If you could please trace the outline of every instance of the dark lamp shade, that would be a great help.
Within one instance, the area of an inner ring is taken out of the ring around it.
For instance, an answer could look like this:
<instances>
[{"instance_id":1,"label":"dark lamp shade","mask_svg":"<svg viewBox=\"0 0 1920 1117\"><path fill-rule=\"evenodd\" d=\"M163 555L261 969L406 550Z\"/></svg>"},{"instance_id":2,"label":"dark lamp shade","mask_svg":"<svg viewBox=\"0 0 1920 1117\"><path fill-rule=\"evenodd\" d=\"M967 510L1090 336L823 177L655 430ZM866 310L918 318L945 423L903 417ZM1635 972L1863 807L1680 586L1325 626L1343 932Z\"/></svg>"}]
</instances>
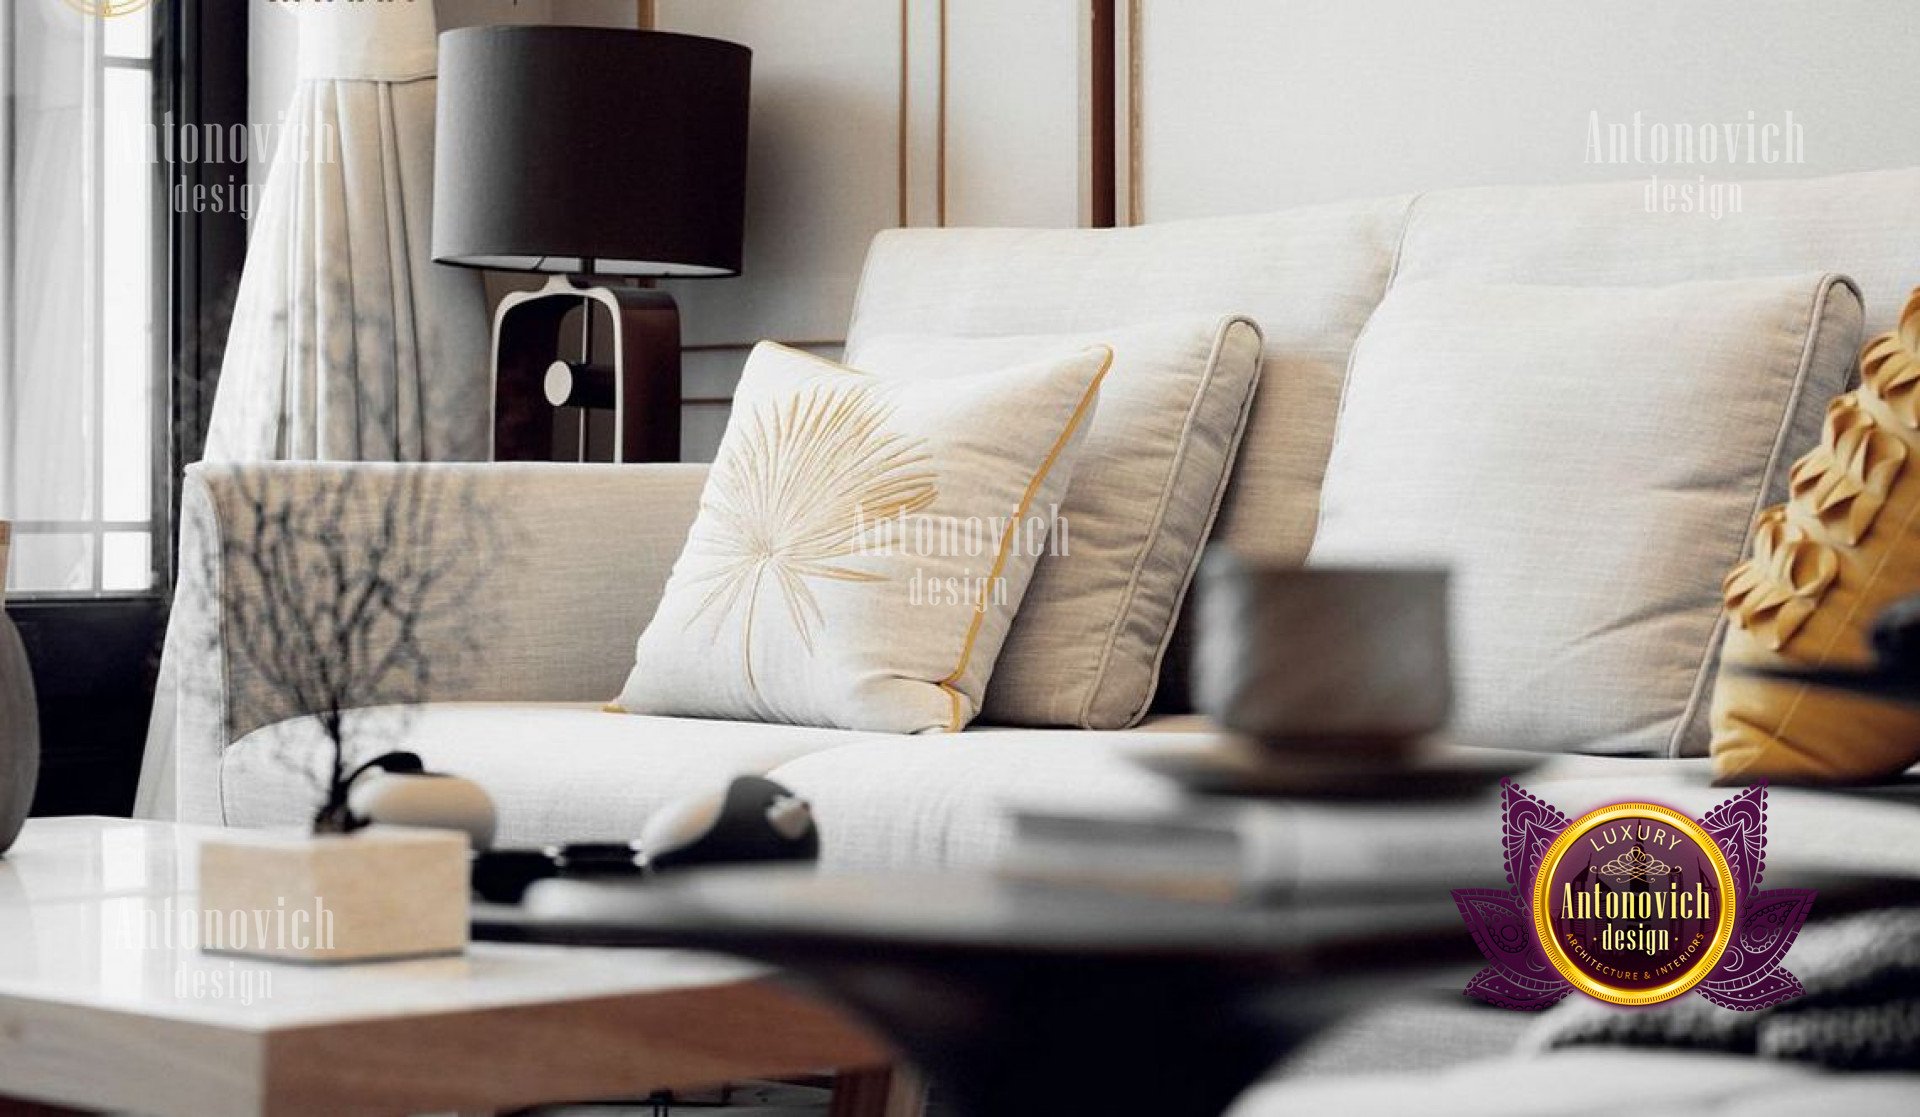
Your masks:
<instances>
[{"instance_id":1,"label":"dark lamp shade","mask_svg":"<svg viewBox=\"0 0 1920 1117\"><path fill-rule=\"evenodd\" d=\"M751 51L737 44L695 36L632 30L556 27L481 27L440 35L432 254L437 262L503 270L616 276L705 277L737 275L741 268Z\"/></svg>"}]
</instances>

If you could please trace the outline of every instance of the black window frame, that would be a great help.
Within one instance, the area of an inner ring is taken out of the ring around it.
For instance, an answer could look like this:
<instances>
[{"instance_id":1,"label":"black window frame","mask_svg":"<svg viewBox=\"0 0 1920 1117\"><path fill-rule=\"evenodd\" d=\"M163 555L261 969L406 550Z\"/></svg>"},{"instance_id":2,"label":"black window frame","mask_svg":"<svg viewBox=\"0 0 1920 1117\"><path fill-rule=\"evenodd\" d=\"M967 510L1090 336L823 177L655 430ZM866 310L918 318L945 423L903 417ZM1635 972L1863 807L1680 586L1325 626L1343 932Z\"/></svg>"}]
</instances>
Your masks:
<instances>
[{"instance_id":1,"label":"black window frame","mask_svg":"<svg viewBox=\"0 0 1920 1117\"><path fill-rule=\"evenodd\" d=\"M178 563L177 524L182 470L201 454L246 244L246 218L242 211L199 212L172 203L208 187L234 191L247 187L245 166L168 162L156 151L152 259L156 277L152 412L154 585L144 592L31 597L9 601L5 609L18 626L32 665L41 720L42 766L32 814L130 814L152 705L159 654ZM248 0L153 0L153 122L192 127L245 125L248 117Z\"/></svg>"}]
</instances>

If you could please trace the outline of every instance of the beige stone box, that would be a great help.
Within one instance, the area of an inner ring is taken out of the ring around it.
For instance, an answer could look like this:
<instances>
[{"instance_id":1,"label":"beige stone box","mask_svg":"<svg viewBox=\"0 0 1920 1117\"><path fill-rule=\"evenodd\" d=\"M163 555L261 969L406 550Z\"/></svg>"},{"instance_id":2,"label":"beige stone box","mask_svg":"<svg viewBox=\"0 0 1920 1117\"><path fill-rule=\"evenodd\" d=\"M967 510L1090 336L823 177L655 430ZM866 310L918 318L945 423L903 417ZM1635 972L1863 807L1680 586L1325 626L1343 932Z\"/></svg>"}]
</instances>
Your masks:
<instances>
[{"instance_id":1,"label":"beige stone box","mask_svg":"<svg viewBox=\"0 0 1920 1117\"><path fill-rule=\"evenodd\" d=\"M201 945L208 952L281 960L334 963L453 954L464 951L469 939L469 843L464 832L372 826L350 835L312 835L278 832L237 832L202 841L199 861Z\"/></svg>"}]
</instances>

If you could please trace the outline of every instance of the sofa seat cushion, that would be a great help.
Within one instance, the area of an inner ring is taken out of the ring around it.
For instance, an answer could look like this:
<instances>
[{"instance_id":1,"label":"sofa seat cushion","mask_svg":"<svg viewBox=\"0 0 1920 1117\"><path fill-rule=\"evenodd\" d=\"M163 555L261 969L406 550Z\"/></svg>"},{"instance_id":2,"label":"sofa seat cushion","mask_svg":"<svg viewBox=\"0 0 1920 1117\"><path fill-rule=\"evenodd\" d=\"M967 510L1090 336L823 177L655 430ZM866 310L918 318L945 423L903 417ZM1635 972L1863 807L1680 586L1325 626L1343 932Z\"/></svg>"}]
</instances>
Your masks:
<instances>
[{"instance_id":1,"label":"sofa seat cushion","mask_svg":"<svg viewBox=\"0 0 1920 1117\"><path fill-rule=\"evenodd\" d=\"M811 800L820 823L825 867L835 870L982 868L996 864L1011 843L1013 812L1021 808L1055 809L1080 813L1146 811L1177 805L1182 793L1173 783L1128 759L1139 750L1207 749L1219 739L1199 717L1158 718L1127 732L977 728L960 735L877 738L809 752L772 770L768 775ZM1770 788L1766 887L1859 885L1920 889L1920 781L1858 793ZM1701 816L1737 791L1713 786L1708 758L1652 759L1564 754L1551 757L1516 781L1572 818L1607 803L1650 799ZM1459 809L1484 816L1488 833L1484 866L1445 883L1447 887L1500 887L1505 877L1499 849L1499 789L1490 787L1480 798L1459 801Z\"/></svg>"},{"instance_id":2,"label":"sofa seat cushion","mask_svg":"<svg viewBox=\"0 0 1920 1117\"><path fill-rule=\"evenodd\" d=\"M499 818L498 844L520 846L584 840L625 840L637 837L652 811L682 796L720 789L735 774L762 774L797 757L872 737L841 730L611 714L585 704L457 703L424 706L399 729L389 746L417 752L429 768L476 780L494 798ZM232 826L304 824L315 809L328 746L314 718L299 718L257 730L226 749L220 776L225 823Z\"/></svg>"},{"instance_id":3,"label":"sofa seat cushion","mask_svg":"<svg viewBox=\"0 0 1920 1117\"><path fill-rule=\"evenodd\" d=\"M1091 731L987 728L956 735L877 740L805 756L776 768L769 776L806 797L814 806L823 841L823 863L828 869L976 868L994 865L1011 837L1011 807L1033 805L1092 811L1163 807L1177 800L1175 787L1125 758L1128 750L1145 746L1203 748L1214 738L1206 732Z\"/></svg>"},{"instance_id":4,"label":"sofa seat cushion","mask_svg":"<svg viewBox=\"0 0 1920 1117\"><path fill-rule=\"evenodd\" d=\"M1250 1090L1229 1111L1230 1117L1280 1117L1287 1114L1338 1113L1348 1115L1419 1113L1440 1117L1584 1117L1626 1113L1639 1117L1676 1117L1700 1114L1781 1117L1830 1112L1854 1115L1906 1114L1920 1111L1920 1074L1835 1074L1787 1063L1708 1053L1613 1048L1564 1051L1542 1056L1485 1059L1436 1072L1394 1074L1373 1072L1282 1079Z\"/></svg>"}]
</instances>

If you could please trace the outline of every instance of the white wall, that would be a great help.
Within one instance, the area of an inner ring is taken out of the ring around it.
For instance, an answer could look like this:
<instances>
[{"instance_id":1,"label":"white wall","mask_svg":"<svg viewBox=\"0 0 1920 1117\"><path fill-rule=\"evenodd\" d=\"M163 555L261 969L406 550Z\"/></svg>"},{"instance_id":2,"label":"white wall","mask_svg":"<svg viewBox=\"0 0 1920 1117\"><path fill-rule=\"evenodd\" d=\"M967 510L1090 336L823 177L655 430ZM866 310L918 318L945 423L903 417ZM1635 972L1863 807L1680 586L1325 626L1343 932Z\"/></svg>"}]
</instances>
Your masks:
<instances>
[{"instance_id":1,"label":"white wall","mask_svg":"<svg viewBox=\"0 0 1920 1117\"><path fill-rule=\"evenodd\" d=\"M1718 180L1920 164L1920 105L1907 74L1920 49L1920 1L1884 0L1114 0L1121 22L1119 98L1134 102L1139 129L1121 128L1119 212L1156 220L1481 183L1556 182L1704 174ZM867 244L876 231L899 224L1076 225L1087 213L1087 0L656 0L658 27L737 40L755 49L746 264L742 278L671 285L684 310L688 457L710 456L744 352L756 339L775 338L837 353ZM1622 166L1587 161L1589 120L1626 123L1639 111L1646 126L1780 120L1789 110L1804 132L1804 162L1772 165ZM504 21L633 24L641 5L624 0L439 0L442 27ZM292 89L292 19L255 0L252 114L271 121Z\"/></svg>"},{"instance_id":2,"label":"white wall","mask_svg":"<svg viewBox=\"0 0 1920 1117\"><path fill-rule=\"evenodd\" d=\"M1282 208L1297 204L1462 185L1642 178L1657 171L1722 180L1920 165L1920 102L1906 73L1920 46L1920 4L1907 0L1206 0L1140 0L1141 209L1147 219ZM1656 167L1589 164L1584 159L1590 113L1625 122L1638 110L1646 123L1777 120L1789 109L1805 129L1805 163L1796 165Z\"/></svg>"}]
</instances>

